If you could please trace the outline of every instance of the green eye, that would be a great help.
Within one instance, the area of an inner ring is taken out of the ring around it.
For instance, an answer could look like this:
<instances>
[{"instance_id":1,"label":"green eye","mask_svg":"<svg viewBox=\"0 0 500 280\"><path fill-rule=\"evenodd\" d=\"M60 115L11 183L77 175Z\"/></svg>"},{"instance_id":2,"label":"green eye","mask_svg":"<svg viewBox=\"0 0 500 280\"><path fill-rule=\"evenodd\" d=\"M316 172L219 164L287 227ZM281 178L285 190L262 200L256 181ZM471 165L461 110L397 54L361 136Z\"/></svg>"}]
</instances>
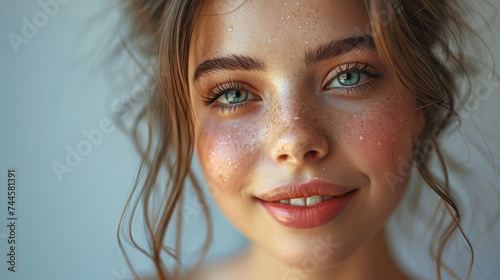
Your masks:
<instances>
[{"instance_id":1,"label":"green eye","mask_svg":"<svg viewBox=\"0 0 500 280\"><path fill-rule=\"evenodd\" d=\"M346 86L351 86L355 85L359 83L361 79L361 74L357 72L350 72L348 73L343 73L339 75L338 76L333 82L333 87Z\"/></svg>"},{"instance_id":2,"label":"green eye","mask_svg":"<svg viewBox=\"0 0 500 280\"><path fill-rule=\"evenodd\" d=\"M347 95L352 92L360 94L364 92L364 91L373 87L373 82L385 75L375 68L367 64L358 62L348 63L338 66L329 72L326 79L328 79L328 83L323 86L323 90L329 90L332 94L343 93Z\"/></svg>"},{"instance_id":3,"label":"green eye","mask_svg":"<svg viewBox=\"0 0 500 280\"><path fill-rule=\"evenodd\" d=\"M231 90L225 93L224 96L227 101L227 103L231 104L240 103L246 101L248 97L248 91L242 89L239 89L235 90ZM222 102L220 103L224 103L226 102Z\"/></svg>"}]
</instances>

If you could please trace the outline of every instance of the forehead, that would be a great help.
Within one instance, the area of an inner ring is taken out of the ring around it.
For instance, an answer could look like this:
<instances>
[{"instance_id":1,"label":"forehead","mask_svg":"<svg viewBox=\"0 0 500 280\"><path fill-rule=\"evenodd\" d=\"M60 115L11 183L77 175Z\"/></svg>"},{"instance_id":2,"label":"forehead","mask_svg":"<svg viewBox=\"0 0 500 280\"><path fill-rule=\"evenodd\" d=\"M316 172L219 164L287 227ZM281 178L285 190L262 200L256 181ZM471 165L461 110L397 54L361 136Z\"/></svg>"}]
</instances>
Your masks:
<instances>
[{"instance_id":1,"label":"forehead","mask_svg":"<svg viewBox=\"0 0 500 280\"><path fill-rule=\"evenodd\" d=\"M236 1L232 0L217 0L206 2L194 38L191 48L190 60L194 63L199 63L206 59L231 54L242 54L266 59L271 55L279 60L283 59L298 58L303 56L305 50L321 43L325 43L338 39L370 33L369 20L364 2L359 0L317 0L313 1L261 0Z\"/></svg>"}]
</instances>

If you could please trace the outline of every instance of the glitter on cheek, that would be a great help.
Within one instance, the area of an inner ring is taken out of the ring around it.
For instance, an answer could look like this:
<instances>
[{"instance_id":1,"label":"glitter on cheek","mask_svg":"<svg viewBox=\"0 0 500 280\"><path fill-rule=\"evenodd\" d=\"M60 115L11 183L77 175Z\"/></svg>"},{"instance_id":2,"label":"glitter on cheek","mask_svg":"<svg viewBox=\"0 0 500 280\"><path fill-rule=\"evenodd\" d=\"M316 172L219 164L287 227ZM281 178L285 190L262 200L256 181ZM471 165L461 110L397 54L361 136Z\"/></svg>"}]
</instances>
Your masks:
<instances>
[{"instance_id":1,"label":"glitter on cheek","mask_svg":"<svg viewBox=\"0 0 500 280\"><path fill-rule=\"evenodd\" d=\"M412 109L410 105L405 101L398 98L392 98L386 99L384 96L384 99L365 106L361 109L357 107L350 108L345 112L341 118L337 118L337 123L343 124L338 129L339 133L335 141L337 148L342 150L348 157L352 159L365 174L371 174L379 179L371 178L375 181L380 181L384 182L383 174L387 172L397 172L397 160L399 156L407 157L410 154L413 147L411 135L411 131L412 121L409 113ZM392 95L396 93L387 92L386 95Z\"/></svg>"},{"instance_id":2,"label":"glitter on cheek","mask_svg":"<svg viewBox=\"0 0 500 280\"><path fill-rule=\"evenodd\" d=\"M245 175L250 173L255 164L258 150L254 148L259 146L256 137L257 133L252 133L248 127L242 126L234 126L223 128L212 126L205 126L202 130L199 138L204 140L197 143L197 150L200 160L200 164L205 175L206 180L210 184L219 186L224 189L236 190L244 187L241 178L248 177Z\"/></svg>"}]
</instances>

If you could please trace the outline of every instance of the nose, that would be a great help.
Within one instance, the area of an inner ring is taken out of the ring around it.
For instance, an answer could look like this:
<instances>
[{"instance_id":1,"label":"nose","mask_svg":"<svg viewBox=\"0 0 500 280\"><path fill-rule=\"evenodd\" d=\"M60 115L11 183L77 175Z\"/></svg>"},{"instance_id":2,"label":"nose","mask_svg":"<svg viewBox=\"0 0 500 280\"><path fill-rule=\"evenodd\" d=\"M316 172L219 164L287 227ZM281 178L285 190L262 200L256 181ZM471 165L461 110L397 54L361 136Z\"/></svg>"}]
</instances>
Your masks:
<instances>
[{"instance_id":1,"label":"nose","mask_svg":"<svg viewBox=\"0 0 500 280\"><path fill-rule=\"evenodd\" d=\"M325 134L316 126L311 118L303 114L299 117L288 118L274 127L275 130L273 134L277 133L276 137L271 149L271 155L274 161L280 164L311 164L319 162L328 154L329 146Z\"/></svg>"}]
</instances>

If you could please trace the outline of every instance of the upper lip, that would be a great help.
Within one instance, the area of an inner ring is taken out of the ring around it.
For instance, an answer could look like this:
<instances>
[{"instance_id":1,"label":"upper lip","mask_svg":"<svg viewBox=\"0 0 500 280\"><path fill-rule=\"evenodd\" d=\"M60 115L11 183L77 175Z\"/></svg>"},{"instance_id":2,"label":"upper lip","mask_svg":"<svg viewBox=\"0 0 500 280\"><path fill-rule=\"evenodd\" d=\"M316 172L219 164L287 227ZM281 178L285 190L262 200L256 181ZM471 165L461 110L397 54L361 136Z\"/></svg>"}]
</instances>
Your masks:
<instances>
[{"instance_id":1,"label":"upper lip","mask_svg":"<svg viewBox=\"0 0 500 280\"><path fill-rule=\"evenodd\" d=\"M290 199L304 197L308 197L316 195L342 196L347 193L356 189L355 187L344 186L334 183L322 180L313 180L308 182L300 184L288 184L279 186L268 191L257 195L258 198L265 201L277 201L286 199Z\"/></svg>"}]
</instances>

